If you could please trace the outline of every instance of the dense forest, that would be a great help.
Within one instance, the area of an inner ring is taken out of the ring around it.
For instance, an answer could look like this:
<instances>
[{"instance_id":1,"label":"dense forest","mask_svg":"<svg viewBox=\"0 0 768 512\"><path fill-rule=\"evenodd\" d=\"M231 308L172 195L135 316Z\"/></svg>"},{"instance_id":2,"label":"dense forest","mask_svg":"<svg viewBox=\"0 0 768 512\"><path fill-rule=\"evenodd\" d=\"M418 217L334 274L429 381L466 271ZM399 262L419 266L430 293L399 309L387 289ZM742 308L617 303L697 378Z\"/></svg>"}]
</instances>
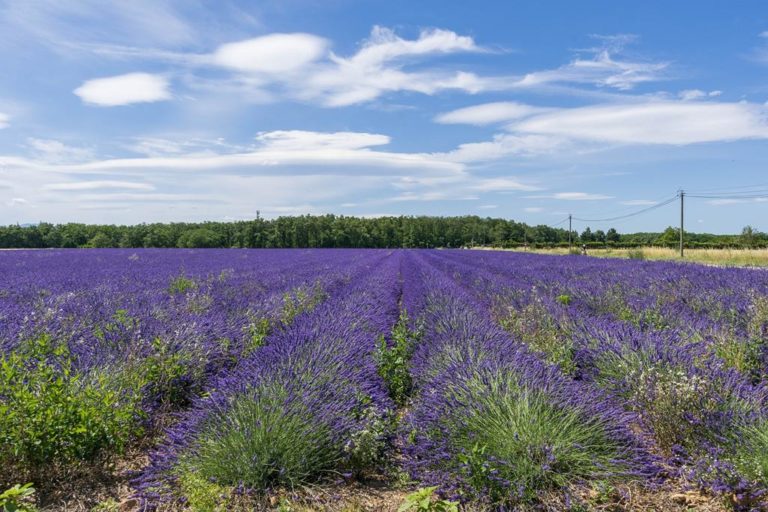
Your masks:
<instances>
[{"instance_id":1,"label":"dense forest","mask_svg":"<svg viewBox=\"0 0 768 512\"><path fill-rule=\"evenodd\" d=\"M167 223L142 224L129 226L43 223L25 226L13 225L0 227L0 248L154 247L215 248L325 248L341 247L362 248L413 248L493 246L497 247L534 246L568 246L569 230L542 225L532 226L511 220L473 216L451 217L412 216L365 218L330 215L317 216L280 217L273 220L258 219L235 222ZM679 231L669 226L663 233L621 234L611 227L608 231L585 229L582 233L572 232L571 239L574 244L585 244L591 247L604 246L629 247L653 245L674 246L678 243ZM693 247L768 247L768 236L748 226L739 235L721 235L686 233L686 245Z\"/></svg>"}]
</instances>

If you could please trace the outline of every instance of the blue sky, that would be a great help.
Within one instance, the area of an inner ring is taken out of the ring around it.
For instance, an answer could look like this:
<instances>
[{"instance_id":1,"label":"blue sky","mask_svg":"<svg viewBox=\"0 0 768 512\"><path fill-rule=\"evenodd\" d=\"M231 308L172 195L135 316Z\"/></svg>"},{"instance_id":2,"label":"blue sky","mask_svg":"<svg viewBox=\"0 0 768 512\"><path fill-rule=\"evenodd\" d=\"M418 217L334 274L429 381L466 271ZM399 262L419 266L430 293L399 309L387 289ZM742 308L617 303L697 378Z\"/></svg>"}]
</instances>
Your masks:
<instances>
[{"instance_id":1,"label":"blue sky","mask_svg":"<svg viewBox=\"0 0 768 512\"><path fill-rule=\"evenodd\" d=\"M728 198L692 198L686 202L687 228L694 231L733 232L748 224L767 231L768 202L762 197L730 197L768 194L768 6L763 2L476 1L472 2L296 0L250 2L137 0L125 2L31 0L0 2L0 223L54 222L129 223L160 221L231 220L311 213L375 216L391 214L476 215L511 218L535 224L555 224L570 213L579 218L605 218L633 212L675 195L678 189ZM671 205L619 222L589 223L593 229L658 230L677 222L677 205Z\"/></svg>"}]
</instances>

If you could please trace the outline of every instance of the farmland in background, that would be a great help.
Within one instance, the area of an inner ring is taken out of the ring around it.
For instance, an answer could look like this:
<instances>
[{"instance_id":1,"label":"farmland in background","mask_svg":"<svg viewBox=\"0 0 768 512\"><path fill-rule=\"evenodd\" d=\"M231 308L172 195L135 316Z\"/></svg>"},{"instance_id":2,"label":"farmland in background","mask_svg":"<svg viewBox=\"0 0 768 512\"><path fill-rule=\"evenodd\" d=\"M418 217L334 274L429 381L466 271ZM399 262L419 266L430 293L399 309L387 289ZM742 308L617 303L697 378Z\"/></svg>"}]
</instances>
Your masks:
<instances>
[{"instance_id":1,"label":"farmland in background","mask_svg":"<svg viewBox=\"0 0 768 512\"><path fill-rule=\"evenodd\" d=\"M751 510L763 507L768 481L768 416L765 385L768 378L768 274L758 270L494 251L437 250L191 250L107 249L0 252L0 494L0 508L57 510L517 510Z\"/></svg>"},{"instance_id":2,"label":"farmland in background","mask_svg":"<svg viewBox=\"0 0 768 512\"><path fill-rule=\"evenodd\" d=\"M588 255L596 257L632 259L641 259L667 261L684 261L714 265L729 266L744 266L763 267L768 266L768 249L725 248L719 249L699 249L685 248L684 259L680 258L679 249L663 247L646 246L648 247L624 248L606 248L592 247L588 248ZM511 250L523 252L534 252L542 254L567 255L571 252L579 253L580 249L576 247L571 251L566 247L559 248L517 248Z\"/></svg>"}]
</instances>

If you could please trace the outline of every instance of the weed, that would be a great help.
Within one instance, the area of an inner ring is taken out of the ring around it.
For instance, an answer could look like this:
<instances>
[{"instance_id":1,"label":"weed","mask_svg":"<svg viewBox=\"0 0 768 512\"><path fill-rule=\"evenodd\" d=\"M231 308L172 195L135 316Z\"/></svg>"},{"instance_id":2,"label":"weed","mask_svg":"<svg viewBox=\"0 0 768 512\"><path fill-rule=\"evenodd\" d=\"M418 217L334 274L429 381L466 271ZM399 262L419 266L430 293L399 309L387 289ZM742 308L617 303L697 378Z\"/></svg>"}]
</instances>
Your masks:
<instances>
[{"instance_id":1,"label":"weed","mask_svg":"<svg viewBox=\"0 0 768 512\"><path fill-rule=\"evenodd\" d=\"M398 512L458 512L458 503L437 498L435 494L437 487L427 487L418 490L408 495L398 509Z\"/></svg>"},{"instance_id":2,"label":"weed","mask_svg":"<svg viewBox=\"0 0 768 512\"><path fill-rule=\"evenodd\" d=\"M410 395L413 385L410 370L412 354L420 334L410 329L407 313L403 310L392 332L390 345L382 335L380 339L376 356L379 373L384 380L391 398L400 406L404 405Z\"/></svg>"},{"instance_id":3,"label":"weed","mask_svg":"<svg viewBox=\"0 0 768 512\"><path fill-rule=\"evenodd\" d=\"M549 313L546 306L540 298L536 297L527 305L520 309L509 307L501 316L499 322L502 328L516 336L534 351L543 353L544 357L548 362L559 365L565 374L573 374L576 370L574 358L574 346L570 331L570 326L565 322L560 322ZM559 303L566 305L570 304L570 295L562 295L557 298Z\"/></svg>"},{"instance_id":4,"label":"weed","mask_svg":"<svg viewBox=\"0 0 768 512\"><path fill-rule=\"evenodd\" d=\"M17 484L1 493L0 494L0 511L5 512L32 512L37 509L33 506L25 503L31 498L35 491L32 482L22 485Z\"/></svg>"},{"instance_id":5,"label":"weed","mask_svg":"<svg viewBox=\"0 0 768 512\"><path fill-rule=\"evenodd\" d=\"M172 295L181 294L185 294L187 291L197 289L197 284L191 279L182 274L171 279L169 287L169 293Z\"/></svg>"}]
</instances>

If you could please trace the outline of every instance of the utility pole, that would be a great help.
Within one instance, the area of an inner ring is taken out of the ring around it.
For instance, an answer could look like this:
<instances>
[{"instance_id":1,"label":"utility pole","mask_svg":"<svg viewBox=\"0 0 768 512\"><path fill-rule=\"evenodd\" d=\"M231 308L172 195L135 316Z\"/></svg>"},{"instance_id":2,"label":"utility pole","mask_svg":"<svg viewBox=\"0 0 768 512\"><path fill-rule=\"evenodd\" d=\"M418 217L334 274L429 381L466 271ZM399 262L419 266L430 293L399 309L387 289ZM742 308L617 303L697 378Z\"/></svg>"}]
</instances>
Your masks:
<instances>
[{"instance_id":1,"label":"utility pole","mask_svg":"<svg viewBox=\"0 0 768 512\"><path fill-rule=\"evenodd\" d=\"M569 246L569 254L572 250L572 214L569 214L568 220L569 220L568 240Z\"/></svg>"},{"instance_id":2,"label":"utility pole","mask_svg":"<svg viewBox=\"0 0 768 512\"><path fill-rule=\"evenodd\" d=\"M680 257L683 258L684 256L684 194L685 196L684 190L680 189L679 193L680 201L680 236L679 243Z\"/></svg>"}]
</instances>

